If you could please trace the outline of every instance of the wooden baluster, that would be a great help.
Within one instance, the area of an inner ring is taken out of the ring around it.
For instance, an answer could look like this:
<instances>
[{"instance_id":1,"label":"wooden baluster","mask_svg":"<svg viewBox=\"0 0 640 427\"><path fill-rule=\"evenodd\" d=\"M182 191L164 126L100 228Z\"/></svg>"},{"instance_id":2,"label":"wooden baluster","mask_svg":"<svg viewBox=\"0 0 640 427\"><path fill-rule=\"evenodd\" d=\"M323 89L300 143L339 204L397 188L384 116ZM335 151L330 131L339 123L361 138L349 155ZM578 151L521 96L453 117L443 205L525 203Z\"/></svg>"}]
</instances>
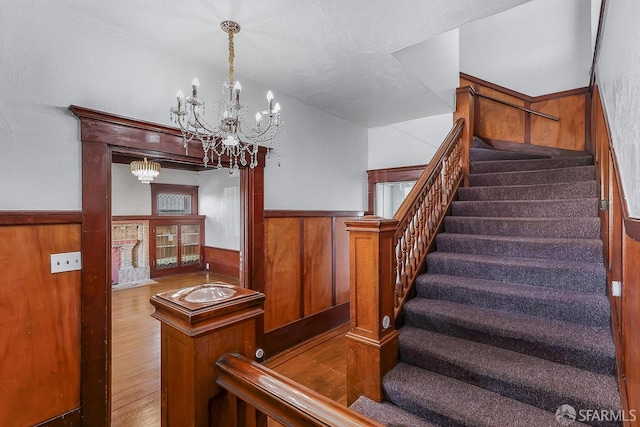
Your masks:
<instances>
[{"instance_id":1,"label":"wooden baluster","mask_svg":"<svg viewBox=\"0 0 640 427\"><path fill-rule=\"evenodd\" d=\"M398 361L398 333L394 325L394 252L394 237L398 224L398 220L369 216L363 218L345 221L350 240L350 297L351 329L346 335L347 359L347 406L362 395L378 402L383 401L382 378Z\"/></svg>"}]
</instances>

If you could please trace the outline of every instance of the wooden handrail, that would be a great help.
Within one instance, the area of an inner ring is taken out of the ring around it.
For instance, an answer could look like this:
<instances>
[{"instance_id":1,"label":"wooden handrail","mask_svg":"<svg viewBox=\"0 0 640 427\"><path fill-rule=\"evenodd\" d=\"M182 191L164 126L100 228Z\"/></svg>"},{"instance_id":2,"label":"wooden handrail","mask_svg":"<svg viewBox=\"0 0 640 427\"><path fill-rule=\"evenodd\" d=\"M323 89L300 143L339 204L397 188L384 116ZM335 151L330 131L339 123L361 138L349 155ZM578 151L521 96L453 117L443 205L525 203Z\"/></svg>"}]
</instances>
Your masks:
<instances>
[{"instance_id":1,"label":"wooden handrail","mask_svg":"<svg viewBox=\"0 0 640 427\"><path fill-rule=\"evenodd\" d=\"M216 383L238 398L251 405L258 411L284 425L307 426L369 426L382 427L382 425L335 402L322 395L287 378L239 354L233 353L224 356L216 362L219 375Z\"/></svg>"},{"instance_id":2,"label":"wooden handrail","mask_svg":"<svg viewBox=\"0 0 640 427\"><path fill-rule=\"evenodd\" d=\"M394 237L396 256L395 314L397 315L419 273L421 267L441 225L447 210L464 175L464 170L461 139L465 122L461 117L456 122L438 150L394 216L399 223Z\"/></svg>"},{"instance_id":3,"label":"wooden handrail","mask_svg":"<svg viewBox=\"0 0 640 427\"><path fill-rule=\"evenodd\" d=\"M559 121L560 119L559 117L550 115L533 110L527 108L516 104L483 94L476 92L471 86L471 93L476 96L490 100L525 112L547 119L555 121Z\"/></svg>"}]
</instances>

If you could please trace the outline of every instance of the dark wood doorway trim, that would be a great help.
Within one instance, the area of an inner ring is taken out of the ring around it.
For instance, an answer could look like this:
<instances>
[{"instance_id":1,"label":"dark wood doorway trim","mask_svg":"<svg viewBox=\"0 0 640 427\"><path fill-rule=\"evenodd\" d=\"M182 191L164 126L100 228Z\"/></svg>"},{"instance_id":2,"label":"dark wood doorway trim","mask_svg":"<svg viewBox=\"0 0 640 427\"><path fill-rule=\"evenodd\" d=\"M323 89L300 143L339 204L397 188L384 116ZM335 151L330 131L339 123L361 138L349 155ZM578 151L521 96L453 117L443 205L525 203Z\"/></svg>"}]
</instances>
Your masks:
<instances>
[{"instance_id":1,"label":"dark wood doorway trim","mask_svg":"<svg viewBox=\"0 0 640 427\"><path fill-rule=\"evenodd\" d=\"M204 170L202 163L203 152L201 146L195 145L189 147L189 155L185 154L180 131L174 128L124 117L76 106L69 106L70 110L80 119L80 138L82 142L82 239L83 262L81 292L81 400L82 424L90 426L110 425L111 405L111 290L109 260L111 241L111 166L114 156L144 156L157 161L180 165L182 169ZM243 224L241 274L240 280L244 287L262 290L264 278L263 254L264 175L265 151L261 149L256 169L241 169L242 218Z\"/></svg>"}]
</instances>

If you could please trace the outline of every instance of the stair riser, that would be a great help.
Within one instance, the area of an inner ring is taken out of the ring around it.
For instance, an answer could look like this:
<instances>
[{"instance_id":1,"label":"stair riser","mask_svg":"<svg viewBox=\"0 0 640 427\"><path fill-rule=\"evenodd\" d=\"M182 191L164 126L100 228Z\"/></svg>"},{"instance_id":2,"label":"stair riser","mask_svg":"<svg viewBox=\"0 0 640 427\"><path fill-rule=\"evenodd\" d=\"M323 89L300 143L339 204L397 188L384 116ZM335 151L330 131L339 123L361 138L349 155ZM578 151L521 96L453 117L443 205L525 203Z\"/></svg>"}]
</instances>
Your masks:
<instances>
[{"instance_id":1,"label":"stair riser","mask_svg":"<svg viewBox=\"0 0 640 427\"><path fill-rule=\"evenodd\" d=\"M495 239L450 233L442 233L437 236L437 250L441 252L449 252L517 258L546 259L560 261L572 261L602 263L603 255L602 241L592 240L578 241L570 244L565 242L559 243L551 242L510 240L499 240Z\"/></svg>"},{"instance_id":2,"label":"stair riser","mask_svg":"<svg viewBox=\"0 0 640 427\"><path fill-rule=\"evenodd\" d=\"M491 149L477 148L472 148L470 151L470 162L480 161L503 160L514 160L537 159L547 159L550 157L542 155L530 154L515 152L501 152L495 151Z\"/></svg>"},{"instance_id":3,"label":"stair riser","mask_svg":"<svg viewBox=\"0 0 640 427\"><path fill-rule=\"evenodd\" d=\"M583 266L574 268L562 267L546 268L538 266L492 262L491 263L477 260L452 259L436 252L427 256L427 272L435 274L470 277L512 283L519 283L565 290L599 294L606 294L606 274L603 268L595 267L587 270Z\"/></svg>"},{"instance_id":4,"label":"stair riser","mask_svg":"<svg viewBox=\"0 0 640 427\"><path fill-rule=\"evenodd\" d=\"M439 426L446 427L468 427L468 424L463 422L452 419L443 414L433 410L426 405L421 405L399 390L395 390L394 387L384 384L383 387L385 396L396 405L423 418L424 419Z\"/></svg>"},{"instance_id":5,"label":"stair riser","mask_svg":"<svg viewBox=\"0 0 640 427\"><path fill-rule=\"evenodd\" d=\"M566 182L590 181L595 179L595 170L593 166L583 166L572 168L537 171L521 172L487 173L483 174L471 174L469 177L470 186L497 186L520 185L551 184Z\"/></svg>"},{"instance_id":6,"label":"stair riser","mask_svg":"<svg viewBox=\"0 0 640 427\"><path fill-rule=\"evenodd\" d=\"M579 217L596 217L599 213L598 209L599 207L597 199L574 199L570 200L544 201L456 201L452 202L452 215L457 216L480 217L507 217L530 218L556 218Z\"/></svg>"},{"instance_id":7,"label":"stair riser","mask_svg":"<svg viewBox=\"0 0 640 427\"><path fill-rule=\"evenodd\" d=\"M552 184L539 186L528 185L518 186L484 187L463 187L458 189L458 200L463 201L512 200L552 200L586 198L597 198L597 185L595 181L583 181L585 182L569 183L556 185Z\"/></svg>"},{"instance_id":8,"label":"stair riser","mask_svg":"<svg viewBox=\"0 0 640 427\"><path fill-rule=\"evenodd\" d=\"M472 222L467 218L446 216L445 221L445 231L451 233L507 236L572 238L581 239L600 239L600 218L572 218L569 222L565 219L544 219L527 221L516 219L512 220L507 218L499 219L478 217Z\"/></svg>"},{"instance_id":9,"label":"stair riser","mask_svg":"<svg viewBox=\"0 0 640 427\"><path fill-rule=\"evenodd\" d=\"M470 165L470 173L474 174L502 172L525 171L557 169L579 166L588 166L593 164L593 159L590 157L573 157L571 158L537 159L519 160L506 160L484 161L473 161Z\"/></svg>"},{"instance_id":10,"label":"stair riser","mask_svg":"<svg viewBox=\"0 0 640 427\"><path fill-rule=\"evenodd\" d=\"M522 295L485 291L461 287L457 288L447 284L431 283L425 280L417 284L417 292L419 296L432 299L444 300L467 305L525 315L540 316L550 319L606 328L610 322L609 307L607 303L597 304L551 297L548 299L528 297L524 305Z\"/></svg>"},{"instance_id":11,"label":"stair riser","mask_svg":"<svg viewBox=\"0 0 640 427\"><path fill-rule=\"evenodd\" d=\"M431 331L481 343L541 358L554 362L568 365L602 374L614 374L615 360L613 355L609 357L552 344L535 341L530 341L525 337L515 337L500 335L499 331L473 329L466 326L452 323L445 318L441 318L434 316L425 316L414 313L410 310L405 310L405 318L406 324Z\"/></svg>"},{"instance_id":12,"label":"stair riser","mask_svg":"<svg viewBox=\"0 0 640 427\"><path fill-rule=\"evenodd\" d=\"M553 412L563 404L568 404L576 408L602 409L607 410L612 408L598 408L588 399L581 400L550 391L544 391L519 384L510 383L499 378L493 378L480 372L468 370L464 367L443 359L436 354L430 354L423 351L419 352L404 342L400 336L399 350L402 361L427 370L495 392L507 397Z\"/></svg>"}]
</instances>

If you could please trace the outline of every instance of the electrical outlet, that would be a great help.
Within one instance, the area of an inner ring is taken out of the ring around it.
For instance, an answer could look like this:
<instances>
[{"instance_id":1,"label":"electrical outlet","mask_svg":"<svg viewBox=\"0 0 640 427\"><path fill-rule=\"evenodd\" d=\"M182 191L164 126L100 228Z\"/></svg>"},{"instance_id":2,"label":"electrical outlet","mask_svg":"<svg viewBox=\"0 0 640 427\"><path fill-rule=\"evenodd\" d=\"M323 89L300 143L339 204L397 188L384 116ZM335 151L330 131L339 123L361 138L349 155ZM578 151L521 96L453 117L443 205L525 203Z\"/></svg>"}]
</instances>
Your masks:
<instances>
[{"instance_id":1,"label":"electrical outlet","mask_svg":"<svg viewBox=\"0 0 640 427\"><path fill-rule=\"evenodd\" d=\"M205 264L205 268L207 271L211 268L210 267L209 263L207 263Z\"/></svg>"},{"instance_id":2,"label":"electrical outlet","mask_svg":"<svg viewBox=\"0 0 640 427\"><path fill-rule=\"evenodd\" d=\"M612 281L611 286L612 287L611 291L611 295L615 297L620 297L621 295L621 285L622 285L620 281Z\"/></svg>"},{"instance_id":3,"label":"electrical outlet","mask_svg":"<svg viewBox=\"0 0 640 427\"><path fill-rule=\"evenodd\" d=\"M68 253L51 254L50 258L51 264L51 273L57 273L69 271L81 270L81 252L70 252Z\"/></svg>"}]
</instances>

